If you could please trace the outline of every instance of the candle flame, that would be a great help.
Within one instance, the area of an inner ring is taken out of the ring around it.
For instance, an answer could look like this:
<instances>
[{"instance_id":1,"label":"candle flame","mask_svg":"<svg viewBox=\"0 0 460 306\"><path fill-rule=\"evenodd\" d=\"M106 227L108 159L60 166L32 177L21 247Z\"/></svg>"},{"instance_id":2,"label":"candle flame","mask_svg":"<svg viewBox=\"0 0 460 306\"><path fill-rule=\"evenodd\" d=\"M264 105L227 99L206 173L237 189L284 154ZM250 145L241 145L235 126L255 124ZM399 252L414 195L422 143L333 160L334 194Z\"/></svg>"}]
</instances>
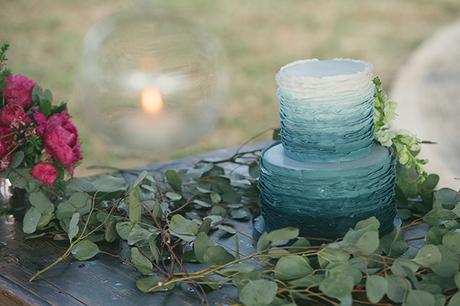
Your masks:
<instances>
[{"instance_id":1,"label":"candle flame","mask_svg":"<svg viewBox=\"0 0 460 306\"><path fill-rule=\"evenodd\" d=\"M161 112L164 106L164 103L162 97L160 93L157 89L150 87L146 87L148 88L144 88L141 94L141 105L144 112L150 114L157 114Z\"/></svg>"}]
</instances>

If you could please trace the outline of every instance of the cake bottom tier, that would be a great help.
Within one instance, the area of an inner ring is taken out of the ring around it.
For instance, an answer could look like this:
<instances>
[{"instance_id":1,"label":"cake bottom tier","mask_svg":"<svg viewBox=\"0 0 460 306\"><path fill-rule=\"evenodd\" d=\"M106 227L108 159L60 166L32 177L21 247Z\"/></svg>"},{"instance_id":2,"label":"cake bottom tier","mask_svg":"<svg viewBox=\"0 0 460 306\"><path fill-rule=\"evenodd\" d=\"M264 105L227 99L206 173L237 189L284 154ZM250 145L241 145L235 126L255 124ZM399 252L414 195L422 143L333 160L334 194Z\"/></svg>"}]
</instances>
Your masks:
<instances>
[{"instance_id":1,"label":"cake bottom tier","mask_svg":"<svg viewBox=\"0 0 460 306\"><path fill-rule=\"evenodd\" d=\"M288 226L298 227L303 236L318 237L334 239L342 236L359 221L374 216L380 221L381 225L380 229L382 233L390 232L394 226L394 221L397 214L394 199L395 171L395 161L391 150L376 144L372 145L369 156L353 161L337 163L315 163L301 162L291 159L285 155L282 145L278 143L270 146L263 153L260 165L259 188L261 192L262 213L267 231Z\"/></svg>"}]
</instances>

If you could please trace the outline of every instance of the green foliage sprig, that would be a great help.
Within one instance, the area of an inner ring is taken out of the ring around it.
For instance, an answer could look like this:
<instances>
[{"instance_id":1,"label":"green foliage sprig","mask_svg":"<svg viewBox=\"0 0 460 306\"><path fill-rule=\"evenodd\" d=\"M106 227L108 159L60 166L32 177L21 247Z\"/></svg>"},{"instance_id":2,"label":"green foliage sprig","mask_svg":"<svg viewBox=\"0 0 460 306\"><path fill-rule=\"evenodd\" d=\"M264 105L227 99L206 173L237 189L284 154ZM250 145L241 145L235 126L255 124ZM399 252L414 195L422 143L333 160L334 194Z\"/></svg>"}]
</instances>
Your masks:
<instances>
[{"instance_id":1,"label":"green foliage sprig","mask_svg":"<svg viewBox=\"0 0 460 306\"><path fill-rule=\"evenodd\" d=\"M414 169L416 174L418 175L417 180L420 184L427 178L427 174L423 167L428 161L425 159L416 158L421 149L422 141L407 131L403 130L397 130L391 129L390 125L392 121L396 116L396 103L388 98L384 93L381 82L379 78L374 79L375 88L374 111L374 123L375 139L383 145L388 147L392 146L394 148L397 159L400 164L410 169Z\"/></svg>"},{"instance_id":2,"label":"green foliage sprig","mask_svg":"<svg viewBox=\"0 0 460 306\"><path fill-rule=\"evenodd\" d=\"M44 193L31 192L28 199L40 214L38 219L24 218L25 231L31 233L29 237L48 237L69 241L69 247L53 264L34 274L32 281L71 255L77 260L88 260L105 252L101 243L121 240L128 250L127 255L118 254L140 272L136 286L143 292L169 291L181 284L191 285L203 304L207 304L206 292L228 286L237 287L239 295L235 304L252 306L271 305L275 306L310 305L397 305L416 306L459 305L460 272L460 195L452 189L435 190L439 177L432 174L420 181L421 172L414 165L423 165L416 159L407 161L402 151L417 152L420 142L397 133L388 137L395 148L401 167L398 171L398 209L405 222L401 228L383 236L379 235L379 223L374 217L361 221L341 239L336 241L318 241L299 236L298 229L290 227L262 234L256 245L256 251L250 255L242 253L239 246L249 239L234 226L235 222L248 221L259 210L257 185L259 150L242 151L221 160L202 160L182 169L138 171L120 171L114 174L87 178L71 178L63 187L65 193L54 202L50 202ZM377 87L376 97L376 132L383 143L385 133L392 133L387 124L393 115L394 106ZM404 232L423 223L429 227L427 233L418 237L405 237ZM232 247L217 244L216 238L223 235L233 240ZM408 247L414 241L424 241L425 245L417 250ZM15 183L27 184L29 178L20 176Z\"/></svg>"}]
</instances>

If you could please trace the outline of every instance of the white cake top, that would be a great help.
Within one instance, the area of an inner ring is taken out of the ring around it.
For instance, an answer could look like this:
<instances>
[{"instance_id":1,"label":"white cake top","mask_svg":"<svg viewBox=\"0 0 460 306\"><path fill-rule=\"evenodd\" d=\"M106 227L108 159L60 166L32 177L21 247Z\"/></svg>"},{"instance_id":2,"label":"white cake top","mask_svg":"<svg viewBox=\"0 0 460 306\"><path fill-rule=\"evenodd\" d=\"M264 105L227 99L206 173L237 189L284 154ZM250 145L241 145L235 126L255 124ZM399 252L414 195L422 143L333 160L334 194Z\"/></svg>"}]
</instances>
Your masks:
<instances>
[{"instance_id":1,"label":"white cake top","mask_svg":"<svg viewBox=\"0 0 460 306\"><path fill-rule=\"evenodd\" d=\"M339 59L327 60L310 59L296 61L283 66L277 74L276 78L280 91L286 94L300 99L305 98L342 97L358 97L372 95L374 89L372 79L372 65L363 61L348 59Z\"/></svg>"}]
</instances>

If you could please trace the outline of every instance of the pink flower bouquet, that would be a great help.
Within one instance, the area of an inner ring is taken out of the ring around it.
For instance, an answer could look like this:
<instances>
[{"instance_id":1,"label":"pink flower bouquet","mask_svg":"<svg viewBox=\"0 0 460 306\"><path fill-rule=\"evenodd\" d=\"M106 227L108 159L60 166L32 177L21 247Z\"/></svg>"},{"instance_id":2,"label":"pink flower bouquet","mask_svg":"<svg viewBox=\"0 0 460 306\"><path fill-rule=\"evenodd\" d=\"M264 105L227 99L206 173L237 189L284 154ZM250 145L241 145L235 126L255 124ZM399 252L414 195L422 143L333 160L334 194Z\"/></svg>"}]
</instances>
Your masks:
<instances>
[{"instance_id":1,"label":"pink flower bouquet","mask_svg":"<svg viewBox=\"0 0 460 306\"><path fill-rule=\"evenodd\" d=\"M38 86L37 82L23 75L12 73L5 64L6 59L5 54L7 45L0 50L0 94L1 98L0 111L0 171L2 176L10 179L14 187L26 188L20 182L21 176L35 180L36 185L46 187L50 190L56 188L68 175L72 176L76 166L82 158L77 128L72 122L65 103L58 105L52 105L53 99L50 90L44 90Z\"/></svg>"}]
</instances>

